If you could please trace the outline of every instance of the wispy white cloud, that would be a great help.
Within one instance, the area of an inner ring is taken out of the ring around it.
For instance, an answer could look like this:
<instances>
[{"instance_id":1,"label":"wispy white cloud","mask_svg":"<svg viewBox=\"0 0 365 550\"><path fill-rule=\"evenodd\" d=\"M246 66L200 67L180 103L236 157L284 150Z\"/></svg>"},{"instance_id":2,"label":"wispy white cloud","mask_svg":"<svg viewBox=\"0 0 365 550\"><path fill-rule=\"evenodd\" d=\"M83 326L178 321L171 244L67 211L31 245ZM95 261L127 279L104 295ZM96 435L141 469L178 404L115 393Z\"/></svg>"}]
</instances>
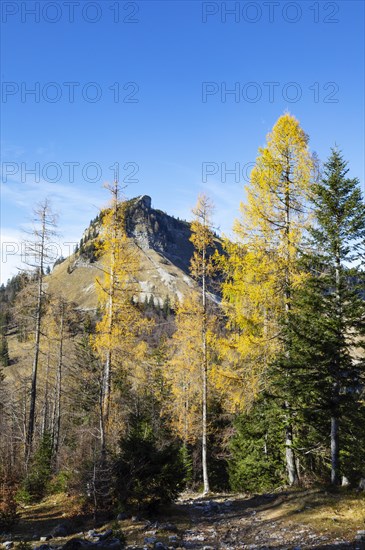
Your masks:
<instances>
[{"instance_id":1,"label":"wispy white cloud","mask_svg":"<svg viewBox=\"0 0 365 550\"><path fill-rule=\"evenodd\" d=\"M24 183L13 177L1 185L1 191L3 216L7 221L7 227L2 228L1 243L1 282L5 282L10 277L16 274L20 268L25 268L22 256L22 251L26 237L22 230L31 231L33 226L32 217L32 210L34 206L45 198L49 199L53 210L58 216L58 222L59 236L54 239L54 252L55 258L59 255L68 256L81 236L83 231L87 226L90 220L98 214L100 207L105 206L108 199L107 191L97 186L80 186L58 183L53 183L43 180L39 182L31 181ZM11 222L10 217L14 211L14 215Z\"/></svg>"},{"instance_id":2,"label":"wispy white cloud","mask_svg":"<svg viewBox=\"0 0 365 550\"><path fill-rule=\"evenodd\" d=\"M21 230L9 228L3 228L1 232L0 245L0 282L5 283L10 278L22 270L28 270L37 265L39 258L35 257L34 250L32 246L32 238L30 234ZM80 228L75 226L75 232L67 232L67 234L53 236L46 245L46 250L48 258L47 264L52 266L55 261L61 257L67 257L73 252L76 245L79 241L81 232Z\"/></svg>"},{"instance_id":3,"label":"wispy white cloud","mask_svg":"<svg viewBox=\"0 0 365 550\"><path fill-rule=\"evenodd\" d=\"M10 158L14 161L19 159L19 158L23 157L26 151L23 146L17 145L13 145L6 142L2 141L0 146L1 148L2 159Z\"/></svg>"}]
</instances>

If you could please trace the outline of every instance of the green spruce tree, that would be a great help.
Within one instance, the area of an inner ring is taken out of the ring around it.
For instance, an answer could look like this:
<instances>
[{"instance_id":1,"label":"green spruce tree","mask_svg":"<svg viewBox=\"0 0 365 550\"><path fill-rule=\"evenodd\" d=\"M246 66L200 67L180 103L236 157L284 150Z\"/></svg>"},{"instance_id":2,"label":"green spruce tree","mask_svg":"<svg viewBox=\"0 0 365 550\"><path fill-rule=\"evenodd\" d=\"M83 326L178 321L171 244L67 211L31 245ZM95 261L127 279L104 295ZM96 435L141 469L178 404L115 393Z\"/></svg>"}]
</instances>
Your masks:
<instances>
[{"instance_id":1,"label":"green spruce tree","mask_svg":"<svg viewBox=\"0 0 365 550\"><path fill-rule=\"evenodd\" d=\"M296 292L291 313L290 333L286 337L291 343L290 364L286 364L286 357L279 358L276 365L282 372L289 373L292 400L297 410L297 422L301 436L301 446L307 455L317 448L317 471L318 467L318 457L323 451L323 441L327 441L325 455L329 460L332 484L338 484L342 473L348 477L356 468L357 457L362 455L359 447L363 447L359 430L365 421L365 411L362 398L365 367L364 351L365 315L363 258L365 250L365 207L357 178L348 178L347 164L338 150L334 149L324 168L322 180L313 186L314 225L310 232L310 251L304 259L309 275L306 285Z\"/></svg>"}]
</instances>

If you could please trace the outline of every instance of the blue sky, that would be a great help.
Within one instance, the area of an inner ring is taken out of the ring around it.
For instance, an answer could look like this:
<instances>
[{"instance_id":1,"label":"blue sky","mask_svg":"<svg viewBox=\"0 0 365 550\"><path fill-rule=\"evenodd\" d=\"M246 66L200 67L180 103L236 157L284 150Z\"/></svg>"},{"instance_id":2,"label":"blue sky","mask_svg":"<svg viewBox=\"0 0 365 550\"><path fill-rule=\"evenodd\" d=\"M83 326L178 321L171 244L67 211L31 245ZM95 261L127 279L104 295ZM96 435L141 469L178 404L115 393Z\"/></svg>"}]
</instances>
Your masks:
<instances>
[{"instance_id":1,"label":"blue sky","mask_svg":"<svg viewBox=\"0 0 365 550\"><path fill-rule=\"evenodd\" d=\"M102 182L112 180L113 172L109 167L119 164L121 180L126 180L128 197L149 193L155 207L187 219L200 191L208 193L216 205L215 224L228 234L244 196L243 187L259 147L279 116L287 109L294 114L310 137L310 145L323 161L327 158L331 146L338 143L349 163L351 174L364 181L364 3L360 1L249 1L236 2L164 1L37 1L2 1L2 63L1 134L2 170L1 193L2 259L0 263L2 282L15 272L20 259L6 243L22 239L20 230L28 225L33 205L48 195L59 215L60 242L77 242L83 230L109 198ZM239 174L228 173L235 168Z\"/></svg>"}]
</instances>

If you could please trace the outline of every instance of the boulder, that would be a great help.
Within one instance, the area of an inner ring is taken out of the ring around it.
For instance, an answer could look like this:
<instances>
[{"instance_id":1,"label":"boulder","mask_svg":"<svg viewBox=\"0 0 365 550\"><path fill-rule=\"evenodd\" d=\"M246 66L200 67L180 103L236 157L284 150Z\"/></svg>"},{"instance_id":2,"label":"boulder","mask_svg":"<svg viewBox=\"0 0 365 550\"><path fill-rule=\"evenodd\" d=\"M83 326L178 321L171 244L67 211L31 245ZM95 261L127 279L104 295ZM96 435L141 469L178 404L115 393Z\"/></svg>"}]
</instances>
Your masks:
<instances>
[{"instance_id":1,"label":"boulder","mask_svg":"<svg viewBox=\"0 0 365 550\"><path fill-rule=\"evenodd\" d=\"M350 482L346 476L342 476L341 485L344 487L346 487L350 485Z\"/></svg>"},{"instance_id":2,"label":"boulder","mask_svg":"<svg viewBox=\"0 0 365 550\"><path fill-rule=\"evenodd\" d=\"M358 490L365 490L365 478L361 478L359 484L358 488L360 489Z\"/></svg>"},{"instance_id":3,"label":"boulder","mask_svg":"<svg viewBox=\"0 0 365 550\"><path fill-rule=\"evenodd\" d=\"M108 529L103 533L96 535L99 539L99 541L103 541L109 538L113 533L112 529Z\"/></svg>"}]
</instances>

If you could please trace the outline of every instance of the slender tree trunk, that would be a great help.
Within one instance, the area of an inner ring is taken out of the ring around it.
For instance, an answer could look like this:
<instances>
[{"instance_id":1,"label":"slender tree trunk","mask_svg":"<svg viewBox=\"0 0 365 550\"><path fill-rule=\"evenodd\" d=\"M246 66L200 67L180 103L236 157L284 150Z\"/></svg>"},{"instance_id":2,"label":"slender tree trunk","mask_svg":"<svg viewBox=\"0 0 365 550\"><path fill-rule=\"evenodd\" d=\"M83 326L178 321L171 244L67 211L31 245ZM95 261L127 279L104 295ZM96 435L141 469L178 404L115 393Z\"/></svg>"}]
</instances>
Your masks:
<instances>
[{"instance_id":1,"label":"slender tree trunk","mask_svg":"<svg viewBox=\"0 0 365 550\"><path fill-rule=\"evenodd\" d=\"M206 361L204 361L203 372L203 397L202 426L202 459L203 475L204 493L208 493L210 489L209 486L209 482L207 462L207 366ZM206 354L206 348L205 351Z\"/></svg>"},{"instance_id":2,"label":"slender tree trunk","mask_svg":"<svg viewBox=\"0 0 365 550\"><path fill-rule=\"evenodd\" d=\"M102 379L101 395L100 406L100 423L101 445L101 451L102 455L105 455L106 449L106 428L108 420L109 414L110 389L111 385L111 353L109 348L106 354L106 359L104 365L104 369Z\"/></svg>"},{"instance_id":3,"label":"slender tree trunk","mask_svg":"<svg viewBox=\"0 0 365 550\"><path fill-rule=\"evenodd\" d=\"M340 467L339 425L340 421L339 416L340 373L340 357L338 352L334 362L333 369L333 379L332 383L333 387L331 421L331 432L330 436L331 442L331 483L336 486L340 481L340 475L339 471ZM340 278L341 268L341 263L339 251L336 251L336 269L335 273L336 289L335 288L337 323L337 339L340 343L342 336L341 332L342 324L341 287L340 289L341 282Z\"/></svg>"},{"instance_id":4,"label":"slender tree trunk","mask_svg":"<svg viewBox=\"0 0 365 550\"><path fill-rule=\"evenodd\" d=\"M94 463L93 471L92 486L92 492L94 504L93 517L95 523L97 519L98 506L97 489L97 470L96 463Z\"/></svg>"},{"instance_id":5,"label":"slender tree trunk","mask_svg":"<svg viewBox=\"0 0 365 550\"><path fill-rule=\"evenodd\" d=\"M207 308L207 278L209 274L210 263L208 253L208 247L213 244L213 238L209 218L213 208L208 199L205 195L200 195L196 206L193 210L195 217L192 227L192 233L191 242L193 242L195 250L191 263L191 273L201 282L202 288L202 309L201 332L202 357L201 364L201 375L202 415L201 419L202 425L202 466L204 493L208 493L210 489L209 485L208 466L208 363L208 352L207 331L208 327Z\"/></svg>"},{"instance_id":6,"label":"slender tree trunk","mask_svg":"<svg viewBox=\"0 0 365 550\"><path fill-rule=\"evenodd\" d=\"M285 429L286 458L286 462L289 484L292 485L296 485L298 482L298 477L296 465L295 457L293 449L293 440L292 425L288 424Z\"/></svg>"},{"instance_id":7,"label":"slender tree trunk","mask_svg":"<svg viewBox=\"0 0 365 550\"><path fill-rule=\"evenodd\" d=\"M103 404L103 412L106 423L109 416L110 403L111 383L111 361L112 355L110 349L108 349L106 355L104 366L103 385L103 397L104 395ZM111 337L111 325L108 332Z\"/></svg>"},{"instance_id":8,"label":"slender tree trunk","mask_svg":"<svg viewBox=\"0 0 365 550\"><path fill-rule=\"evenodd\" d=\"M22 432L23 436L24 446L26 445L27 427L27 409L28 405L27 403L28 391L25 385L24 385L23 389L22 410ZM25 467L27 467L27 465L25 462Z\"/></svg>"},{"instance_id":9,"label":"slender tree trunk","mask_svg":"<svg viewBox=\"0 0 365 550\"><path fill-rule=\"evenodd\" d=\"M46 373L45 387L44 398L43 416L42 423L42 427L41 431L43 437L49 428L49 384L50 362L50 341L48 344L47 362Z\"/></svg>"},{"instance_id":10,"label":"slender tree trunk","mask_svg":"<svg viewBox=\"0 0 365 550\"><path fill-rule=\"evenodd\" d=\"M108 328L108 347L106 353L106 357L104 365L104 370L102 380L102 394L101 415L102 415L100 427L101 427L101 447L102 455L105 455L106 447L106 433L110 410L111 378L112 350L111 352L114 315L114 292L115 280L114 282L115 274L115 253L114 249L115 243L113 243L112 248L111 271L110 275L109 298L108 309L109 307Z\"/></svg>"},{"instance_id":11,"label":"slender tree trunk","mask_svg":"<svg viewBox=\"0 0 365 550\"><path fill-rule=\"evenodd\" d=\"M188 435L188 419L189 403L188 392L187 383L185 380L184 385L184 391L185 395L184 404L184 429L183 442L185 446L187 445Z\"/></svg>"},{"instance_id":12,"label":"slender tree trunk","mask_svg":"<svg viewBox=\"0 0 365 550\"><path fill-rule=\"evenodd\" d=\"M11 419L11 443L10 441L11 449L11 464L12 470L15 466L16 448L15 438L16 434L14 418L15 413L14 406L14 395L12 391L11 396L11 412L12 410Z\"/></svg>"},{"instance_id":13,"label":"slender tree trunk","mask_svg":"<svg viewBox=\"0 0 365 550\"><path fill-rule=\"evenodd\" d=\"M285 196L285 235L287 255L286 261L285 280L285 309L286 323L288 327L290 322L291 300L291 287L290 264L291 260L290 255L290 171L289 167L286 174L287 190ZM295 455L293 447L293 429L289 402L287 400L284 406L286 413L285 441L286 453L286 465L288 476L289 485L297 485L299 482L299 478L296 465ZM290 343L287 338L285 351L288 361L290 358Z\"/></svg>"},{"instance_id":14,"label":"slender tree trunk","mask_svg":"<svg viewBox=\"0 0 365 550\"><path fill-rule=\"evenodd\" d=\"M40 250L40 263L38 277L38 287L36 309L35 340L34 349L34 356L32 368L32 377L30 399L29 419L26 439L25 458L26 468L31 454L34 433L36 400L37 394L37 385L38 367L40 347L41 324L42 314L43 286L43 276L46 228L46 209L44 208L42 212L42 224Z\"/></svg>"},{"instance_id":15,"label":"slender tree trunk","mask_svg":"<svg viewBox=\"0 0 365 550\"><path fill-rule=\"evenodd\" d=\"M296 463L295 455L293 447L293 429L292 425L290 409L290 405L287 400L284 405L286 426L285 427L285 446L286 450L285 454L286 460L286 465L288 476L288 480L290 485L297 485L299 482L299 478Z\"/></svg>"},{"instance_id":16,"label":"slender tree trunk","mask_svg":"<svg viewBox=\"0 0 365 550\"><path fill-rule=\"evenodd\" d=\"M32 446L34 432L35 414L35 408L37 392L37 382L38 368L40 345L41 314L42 300L42 274L39 275L36 317L35 339L34 356L32 368L32 377L30 399L30 403L29 418L26 441L26 462L27 464L30 457Z\"/></svg>"},{"instance_id":17,"label":"slender tree trunk","mask_svg":"<svg viewBox=\"0 0 365 550\"><path fill-rule=\"evenodd\" d=\"M114 214L112 239L111 248L111 255L110 276L109 287L108 310L108 342L102 380L102 395L100 427L101 435L101 454L105 457L106 447L106 435L109 417L110 409L111 383L112 369L112 341L114 318L114 299L115 287L116 247L117 229L119 201L119 191L118 182L116 181L112 190L113 196L113 206Z\"/></svg>"},{"instance_id":18,"label":"slender tree trunk","mask_svg":"<svg viewBox=\"0 0 365 550\"><path fill-rule=\"evenodd\" d=\"M331 483L334 485L338 485L340 481L339 470L339 420L336 416L332 415L331 418Z\"/></svg>"},{"instance_id":19,"label":"slender tree trunk","mask_svg":"<svg viewBox=\"0 0 365 550\"><path fill-rule=\"evenodd\" d=\"M61 403L62 391L63 357L63 350L64 328L64 302L61 305L61 313L59 335L59 353L57 369L56 401L56 407L55 422L53 428L53 460L55 464L57 464L59 448L60 439L61 419Z\"/></svg>"},{"instance_id":20,"label":"slender tree trunk","mask_svg":"<svg viewBox=\"0 0 365 550\"><path fill-rule=\"evenodd\" d=\"M204 494L208 493L210 489L209 484L207 457L207 409L208 377L207 339L206 296L206 251L204 246L203 250L202 265L203 270L202 281L202 301L203 313L202 334L203 354L202 377L203 381L202 394L202 462L203 476Z\"/></svg>"},{"instance_id":21,"label":"slender tree trunk","mask_svg":"<svg viewBox=\"0 0 365 550\"><path fill-rule=\"evenodd\" d=\"M104 455L105 454L106 444L105 426L104 424L103 403L103 376L101 376L100 382L99 403L99 424L100 432L101 450L101 454Z\"/></svg>"}]
</instances>

